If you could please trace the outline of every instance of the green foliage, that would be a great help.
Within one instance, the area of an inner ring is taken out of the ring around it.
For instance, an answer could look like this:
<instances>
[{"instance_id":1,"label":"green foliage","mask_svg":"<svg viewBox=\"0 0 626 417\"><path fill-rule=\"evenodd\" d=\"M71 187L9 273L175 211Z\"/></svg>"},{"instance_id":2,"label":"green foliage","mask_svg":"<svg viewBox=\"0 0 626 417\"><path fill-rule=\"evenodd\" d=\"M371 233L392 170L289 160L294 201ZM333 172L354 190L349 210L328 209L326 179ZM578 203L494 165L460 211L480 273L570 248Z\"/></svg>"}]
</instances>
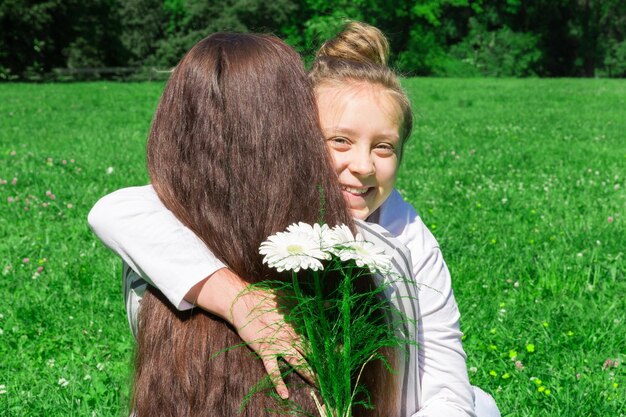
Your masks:
<instances>
[{"instance_id":1,"label":"green foliage","mask_svg":"<svg viewBox=\"0 0 626 417\"><path fill-rule=\"evenodd\" d=\"M333 13L328 15L319 15L311 17L305 24L303 38L304 48L309 51L313 51L318 47L326 40L331 38L337 34L350 15L344 13L344 12L338 10Z\"/></svg>"},{"instance_id":2,"label":"green foliage","mask_svg":"<svg viewBox=\"0 0 626 417\"><path fill-rule=\"evenodd\" d=\"M507 27L493 31L489 31L475 19L470 19L470 32L461 43L451 47L450 54L459 60L472 66L483 75L488 76L524 77L535 75L542 54L538 48L538 37L530 33L516 33Z\"/></svg>"},{"instance_id":3,"label":"green foliage","mask_svg":"<svg viewBox=\"0 0 626 417\"><path fill-rule=\"evenodd\" d=\"M464 0L422 0L410 5L406 25L410 30L402 34L404 39L395 39L395 43L400 45L393 64L405 75L421 75L444 74L443 68L450 63L446 52L449 35L457 33L456 25L451 18L447 17L460 9L468 6L468 2ZM389 21L389 29L393 28L393 21Z\"/></svg>"},{"instance_id":4,"label":"green foliage","mask_svg":"<svg viewBox=\"0 0 626 417\"><path fill-rule=\"evenodd\" d=\"M6 68L1 73L32 79L39 79L56 67L87 66L118 66L124 59L124 53L118 38L118 23L115 0L100 0L87 2L54 0L40 1L33 4L24 0L8 0L0 3L0 25L3 29L0 35L0 66Z\"/></svg>"},{"instance_id":5,"label":"green foliage","mask_svg":"<svg viewBox=\"0 0 626 417\"><path fill-rule=\"evenodd\" d=\"M423 19L431 25L436 27L442 25L442 16L446 8L450 6L455 7L466 7L470 4L468 0L420 0L415 2L411 9L412 14L419 19Z\"/></svg>"},{"instance_id":6,"label":"green foliage","mask_svg":"<svg viewBox=\"0 0 626 417\"><path fill-rule=\"evenodd\" d=\"M331 3L320 0L279 0L271 2L256 0L229 0L220 2L212 0L96 0L88 2L73 0L4 0L0 6L0 81L17 78L41 80L55 68L81 67L146 66L165 68L173 66L194 43L217 30L270 32L286 40L309 61L318 46L336 33L346 19L365 21L382 29L392 42L392 64L406 74L432 75L573 76L624 76L621 46L626 40L626 2L619 0L540 0L529 2L518 0L392 0L385 2L373 0L342 1Z\"/></svg>"},{"instance_id":7,"label":"green foliage","mask_svg":"<svg viewBox=\"0 0 626 417\"><path fill-rule=\"evenodd\" d=\"M53 44L64 40L61 35L59 39L55 39L50 15L50 10L62 10L63 6L60 1L49 1L29 7L25 2L17 0L0 2L0 25L2 29L0 33L0 57L2 61L1 66L6 69L2 73L20 76L24 73L41 73L48 65L46 57L58 51Z\"/></svg>"},{"instance_id":8,"label":"green foliage","mask_svg":"<svg viewBox=\"0 0 626 417\"><path fill-rule=\"evenodd\" d=\"M298 43L293 44L297 49L304 54L306 59L310 60L315 51L325 41L336 35L341 29L344 23L349 20L362 21L384 27L395 17L402 2L397 0L384 3L372 0L343 1L331 3L320 0L307 0L304 13L302 15L302 33Z\"/></svg>"},{"instance_id":9,"label":"green foliage","mask_svg":"<svg viewBox=\"0 0 626 417\"><path fill-rule=\"evenodd\" d=\"M578 39L578 58L576 62L578 71L585 76L594 76L596 69L602 65L602 59L606 56L608 44L626 40L626 30L623 25L626 21L626 3L620 0L586 0L574 2L577 11L571 29Z\"/></svg>"},{"instance_id":10,"label":"green foliage","mask_svg":"<svg viewBox=\"0 0 626 417\"><path fill-rule=\"evenodd\" d=\"M420 26L414 26L410 32L406 50L398 54L395 63L399 70L405 74L420 75L430 75L434 69L440 66L440 64L445 57L445 51L434 32L426 30Z\"/></svg>"},{"instance_id":11,"label":"green foliage","mask_svg":"<svg viewBox=\"0 0 626 417\"><path fill-rule=\"evenodd\" d=\"M608 47L608 51L604 59L604 70L609 77L615 76L622 77L626 77L626 40L622 42L610 42L610 46Z\"/></svg>"},{"instance_id":12,"label":"green foliage","mask_svg":"<svg viewBox=\"0 0 626 417\"><path fill-rule=\"evenodd\" d=\"M166 36L155 40L156 47L154 53L146 57L144 61L152 65L170 67L176 64L187 51L197 42L210 34L218 31L255 32L271 32L284 27L289 22L291 15L296 9L296 5L289 0L281 0L269 3L250 0L230 0L226 2L208 2L204 0L173 0L165 2L164 11L166 26ZM289 33L288 27L284 29Z\"/></svg>"},{"instance_id":13,"label":"green foliage","mask_svg":"<svg viewBox=\"0 0 626 417\"><path fill-rule=\"evenodd\" d=\"M120 28L117 12L117 4L115 0L98 0L87 2L79 2L74 11L77 15L71 18L73 28L75 32L75 38L61 51L66 58L66 64L68 68L118 66L125 62L126 52L123 48L118 35Z\"/></svg>"},{"instance_id":14,"label":"green foliage","mask_svg":"<svg viewBox=\"0 0 626 417\"><path fill-rule=\"evenodd\" d=\"M119 14L122 28L122 32L120 38L122 44L128 54L128 65L132 66L141 65L151 56L156 52L158 41L164 38L166 33L170 33L166 17L172 18L174 12L166 12L171 9L170 1L163 2L159 0L128 0L122 3Z\"/></svg>"},{"instance_id":15,"label":"green foliage","mask_svg":"<svg viewBox=\"0 0 626 417\"><path fill-rule=\"evenodd\" d=\"M468 61L455 58L450 56L440 58L437 66L433 71L433 75L437 76L459 78L457 77L470 78L482 76L481 72L473 65Z\"/></svg>"}]
</instances>

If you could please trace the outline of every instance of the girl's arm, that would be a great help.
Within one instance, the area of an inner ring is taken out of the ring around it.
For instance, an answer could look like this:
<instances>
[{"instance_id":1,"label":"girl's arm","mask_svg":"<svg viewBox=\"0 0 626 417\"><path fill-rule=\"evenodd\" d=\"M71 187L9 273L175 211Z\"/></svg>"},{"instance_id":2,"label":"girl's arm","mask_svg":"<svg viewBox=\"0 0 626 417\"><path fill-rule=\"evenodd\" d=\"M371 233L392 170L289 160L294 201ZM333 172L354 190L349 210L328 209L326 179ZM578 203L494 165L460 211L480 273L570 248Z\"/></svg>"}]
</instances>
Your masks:
<instances>
[{"instance_id":1,"label":"girl's arm","mask_svg":"<svg viewBox=\"0 0 626 417\"><path fill-rule=\"evenodd\" d=\"M187 228L164 206L151 186L143 186L120 189L100 199L89 213L88 222L93 230L103 243L117 254L136 272L145 280L160 290L177 309L184 310L192 308L195 294L190 295L191 300L186 299L187 294L197 285L216 272L225 267L193 232Z\"/></svg>"},{"instance_id":2,"label":"girl's arm","mask_svg":"<svg viewBox=\"0 0 626 417\"><path fill-rule=\"evenodd\" d=\"M420 311L420 319L418 325L418 345L422 401L422 408L414 417L433 417L437 416L462 417L475 416L473 390L470 384L467 372L466 357L461 341L462 334L459 327L460 314L451 287L451 282L449 273L440 251L436 246L418 256L414 263L415 280L420 286L418 296Z\"/></svg>"},{"instance_id":3,"label":"girl's arm","mask_svg":"<svg viewBox=\"0 0 626 417\"><path fill-rule=\"evenodd\" d=\"M282 377L274 351L284 352L282 357L309 381L313 377L303 368L304 358L292 347L298 343L288 325L275 329L275 324L285 322L271 296L257 291L247 291L248 284L224 265L191 230L186 227L164 206L151 186L124 188L101 198L89 213L88 222L102 242L117 254L143 279L160 290L177 309L184 310L197 306L226 320L233 325L241 337L262 359L265 368L282 398L288 398L288 391ZM279 346L274 340L284 341Z\"/></svg>"}]
</instances>

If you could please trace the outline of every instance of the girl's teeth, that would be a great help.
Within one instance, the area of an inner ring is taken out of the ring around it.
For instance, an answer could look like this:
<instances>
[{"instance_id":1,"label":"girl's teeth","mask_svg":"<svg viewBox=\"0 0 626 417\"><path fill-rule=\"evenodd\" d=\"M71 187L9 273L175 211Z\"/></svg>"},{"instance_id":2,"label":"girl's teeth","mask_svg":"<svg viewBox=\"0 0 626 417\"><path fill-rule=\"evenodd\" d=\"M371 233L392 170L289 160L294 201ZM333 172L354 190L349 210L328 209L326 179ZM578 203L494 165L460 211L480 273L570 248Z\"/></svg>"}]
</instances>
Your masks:
<instances>
[{"instance_id":1,"label":"girl's teeth","mask_svg":"<svg viewBox=\"0 0 626 417\"><path fill-rule=\"evenodd\" d=\"M343 187L344 190L354 194L363 194L367 193L368 189L368 188L359 189L346 187Z\"/></svg>"}]
</instances>

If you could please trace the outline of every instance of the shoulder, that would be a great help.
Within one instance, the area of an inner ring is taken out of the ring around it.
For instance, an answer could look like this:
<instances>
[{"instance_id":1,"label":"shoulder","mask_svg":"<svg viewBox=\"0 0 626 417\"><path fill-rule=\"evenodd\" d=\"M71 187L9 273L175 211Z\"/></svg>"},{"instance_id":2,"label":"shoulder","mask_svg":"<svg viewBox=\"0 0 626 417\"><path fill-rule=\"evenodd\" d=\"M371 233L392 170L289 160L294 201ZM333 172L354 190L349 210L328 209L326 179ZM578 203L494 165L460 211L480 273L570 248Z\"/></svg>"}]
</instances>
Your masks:
<instances>
[{"instance_id":1,"label":"shoulder","mask_svg":"<svg viewBox=\"0 0 626 417\"><path fill-rule=\"evenodd\" d=\"M100 198L91 210L90 215L96 214L101 211L105 211L116 210L140 203L145 207L156 206L162 206L161 202L152 185L147 185L145 186L138 186L122 188L112 192Z\"/></svg>"},{"instance_id":2,"label":"shoulder","mask_svg":"<svg viewBox=\"0 0 626 417\"><path fill-rule=\"evenodd\" d=\"M129 202L138 200L148 202L153 202L160 201L152 185L147 185L143 186L137 186L121 188L102 197L100 201L127 201Z\"/></svg>"},{"instance_id":3,"label":"shoulder","mask_svg":"<svg viewBox=\"0 0 626 417\"><path fill-rule=\"evenodd\" d=\"M374 240L377 243L392 247L399 246L404 246L397 237L379 224L361 220L355 219L355 224L359 233L367 240L370 241Z\"/></svg>"},{"instance_id":4,"label":"shoulder","mask_svg":"<svg viewBox=\"0 0 626 417\"><path fill-rule=\"evenodd\" d=\"M358 231L366 241L373 243L384 250L384 253L390 257L392 265L396 272L402 276L408 277L412 275L412 259L410 250L402 241L378 224L359 220L355 220Z\"/></svg>"},{"instance_id":5,"label":"shoulder","mask_svg":"<svg viewBox=\"0 0 626 417\"><path fill-rule=\"evenodd\" d=\"M378 224L388 231L400 241L406 245L412 252L417 251L414 256L439 247L438 243L432 234L425 225L415 209L411 204L404 200L398 191L394 189L391 195L380 208Z\"/></svg>"},{"instance_id":6,"label":"shoulder","mask_svg":"<svg viewBox=\"0 0 626 417\"><path fill-rule=\"evenodd\" d=\"M88 214L88 222L95 231L104 230L115 225L119 220L132 218L140 214L146 214L163 212L165 208L151 185L141 186L122 188L104 196L97 201Z\"/></svg>"}]
</instances>

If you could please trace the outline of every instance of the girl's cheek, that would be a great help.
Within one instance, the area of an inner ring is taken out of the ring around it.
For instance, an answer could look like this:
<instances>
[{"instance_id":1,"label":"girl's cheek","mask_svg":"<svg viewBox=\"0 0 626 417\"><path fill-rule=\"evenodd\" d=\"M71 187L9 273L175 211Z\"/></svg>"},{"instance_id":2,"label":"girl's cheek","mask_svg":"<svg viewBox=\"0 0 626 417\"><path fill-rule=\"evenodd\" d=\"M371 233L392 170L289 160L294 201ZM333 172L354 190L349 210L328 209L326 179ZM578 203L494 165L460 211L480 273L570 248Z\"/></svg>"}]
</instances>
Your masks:
<instances>
[{"instance_id":1,"label":"girl's cheek","mask_svg":"<svg viewBox=\"0 0 626 417\"><path fill-rule=\"evenodd\" d=\"M392 187L395 183L397 178L397 176L399 165L399 160L395 157L393 157L388 160L384 167L381 170L381 175L385 178L386 182L391 183Z\"/></svg>"},{"instance_id":2,"label":"girl's cheek","mask_svg":"<svg viewBox=\"0 0 626 417\"><path fill-rule=\"evenodd\" d=\"M340 173L344 168L345 162L345 156L341 153L329 147L328 150L330 154L333 165L336 172L336 173Z\"/></svg>"}]
</instances>

